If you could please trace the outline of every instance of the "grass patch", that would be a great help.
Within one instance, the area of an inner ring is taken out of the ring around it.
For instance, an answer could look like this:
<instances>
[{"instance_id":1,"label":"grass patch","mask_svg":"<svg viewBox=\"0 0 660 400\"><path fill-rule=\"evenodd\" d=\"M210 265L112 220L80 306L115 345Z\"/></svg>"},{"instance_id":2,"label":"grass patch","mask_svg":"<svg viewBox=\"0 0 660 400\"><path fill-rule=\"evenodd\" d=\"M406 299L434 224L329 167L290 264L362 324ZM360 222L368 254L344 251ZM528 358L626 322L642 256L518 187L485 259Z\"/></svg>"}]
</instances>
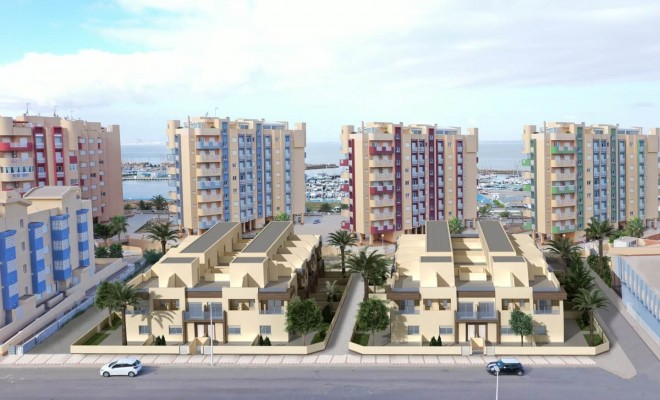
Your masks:
<instances>
[{"instance_id":1,"label":"grass patch","mask_svg":"<svg viewBox=\"0 0 660 400\"><path fill-rule=\"evenodd\" d=\"M594 342L595 343L591 344L591 337L588 333L584 335L586 342L592 346L597 346L603 343L602 335L594 334Z\"/></svg>"},{"instance_id":2,"label":"grass patch","mask_svg":"<svg viewBox=\"0 0 660 400\"><path fill-rule=\"evenodd\" d=\"M113 326L111 327L107 326L109 327L105 330L112 330L114 331L121 327L122 323L121 319L117 318L118 319L113 320Z\"/></svg>"},{"instance_id":3,"label":"grass patch","mask_svg":"<svg viewBox=\"0 0 660 400\"><path fill-rule=\"evenodd\" d=\"M85 341L84 345L99 345L111 334L102 332L101 333L97 333L86 342Z\"/></svg>"},{"instance_id":4,"label":"grass patch","mask_svg":"<svg viewBox=\"0 0 660 400\"><path fill-rule=\"evenodd\" d=\"M355 333L352 338L351 341L354 343L364 346L368 346L369 344L370 336L369 334L361 333Z\"/></svg>"}]
</instances>

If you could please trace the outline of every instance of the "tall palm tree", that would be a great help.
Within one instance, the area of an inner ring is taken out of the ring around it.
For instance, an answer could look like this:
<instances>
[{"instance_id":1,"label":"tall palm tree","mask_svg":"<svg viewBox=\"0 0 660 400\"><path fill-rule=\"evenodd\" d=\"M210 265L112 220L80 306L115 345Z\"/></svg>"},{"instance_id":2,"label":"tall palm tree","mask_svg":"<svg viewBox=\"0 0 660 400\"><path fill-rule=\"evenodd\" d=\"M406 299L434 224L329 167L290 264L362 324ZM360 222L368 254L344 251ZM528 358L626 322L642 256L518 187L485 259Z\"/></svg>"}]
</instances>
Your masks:
<instances>
[{"instance_id":1,"label":"tall palm tree","mask_svg":"<svg viewBox=\"0 0 660 400\"><path fill-rule=\"evenodd\" d=\"M598 240L598 253L600 261L602 262L603 256L603 241L609 237L614 232L614 228L608 220L598 220L592 217L585 231L588 240Z\"/></svg>"},{"instance_id":2,"label":"tall palm tree","mask_svg":"<svg viewBox=\"0 0 660 400\"><path fill-rule=\"evenodd\" d=\"M451 234L460 234L464 231L465 227L463 226L461 222L458 218L454 217L448 221L449 229Z\"/></svg>"},{"instance_id":3,"label":"tall palm tree","mask_svg":"<svg viewBox=\"0 0 660 400\"><path fill-rule=\"evenodd\" d=\"M608 301L599 289L590 289L592 290L582 288L574 300L574 308L580 311L585 311L589 313L590 323L590 331L591 345L594 345L594 338L593 334L594 322L594 311L597 309L601 309L607 306Z\"/></svg>"},{"instance_id":4,"label":"tall palm tree","mask_svg":"<svg viewBox=\"0 0 660 400\"><path fill-rule=\"evenodd\" d=\"M151 198L151 203L153 206L155 210L166 210L168 206L168 203L166 199L161 195L156 195Z\"/></svg>"},{"instance_id":5,"label":"tall palm tree","mask_svg":"<svg viewBox=\"0 0 660 400\"><path fill-rule=\"evenodd\" d=\"M116 308L120 310L122 321L122 345L127 346L126 323L126 311L128 306L133 306L137 304L139 300L139 296L137 288L124 282L114 282L107 295L108 296L107 300L112 304L114 304Z\"/></svg>"},{"instance_id":6,"label":"tall palm tree","mask_svg":"<svg viewBox=\"0 0 660 400\"><path fill-rule=\"evenodd\" d=\"M371 253L367 254L367 248L363 248L357 253L351 254L347 261L352 273L358 273L362 276L364 284L364 301L368 300L369 296L369 284L380 285L386 282L387 277L389 261L382 253L378 253L377 250L373 250Z\"/></svg>"},{"instance_id":7,"label":"tall palm tree","mask_svg":"<svg viewBox=\"0 0 660 400\"><path fill-rule=\"evenodd\" d=\"M556 239L550 240L548 242L548 252L559 255L562 260L566 266L569 266L569 261L572 255L579 254L581 250L580 246L568 237L563 236Z\"/></svg>"},{"instance_id":8,"label":"tall palm tree","mask_svg":"<svg viewBox=\"0 0 660 400\"><path fill-rule=\"evenodd\" d=\"M626 231L628 235L633 237L640 238L643 236L645 229L644 225L642 221L639 217L635 217L629 220L627 224Z\"/></svg>"},{"instance_id":9,"label":"tall palm tree","mask_svg":"<svg viewBox=\"0 0 660 400\"><path fill-rule=\"evenodd\" d=\"M579 293L581 289L592 290L594 278L591 274L590 269L585 266L583 262L575 265L565 274L565 287L569 301L572 301Z\"/></svg>"},{"instance_id":10,"label":"tall palm tree","mask_svg":"<svg viewBox=\"0 0 660 400\"><path fill-rule=\"evenodd\" d=\"M110 225L113 231L117 234L118 238L118 242L122 243L121 242L121 233L127 233L128 228L129 224L126 217L122 215L116 215L118 216L111 217L109 225Z\"/></svg>"},{"instance_id":11,"label":"tall palm tree","mask_svg":"<svg viewBox=\"0 0 660 400\"><path fill-rule=\"evenodd\" d=\"M346 275L345 274L345 252L347 247L353 246L358 243L358 239L355 234L345 230L338 230L330 234L328 242L331 245L339 248L341 256L341 266L342 276Z\"/></svg>"},{"instance_id":12,"label":"tall palm tree","mask_svg":"<svg viewBox=\"0 0 660 400\"><path fill-rule=\"evenodd\" d=\"M166 245L169 240L177 239L179 233L179 229L173 228L173 223L170 221L162 223L157 223L150 226L146 229L147 234L148 232L147 238L153 241L160 241L162 248L162 253L165 254L166 252Z\"/></svg>"},{"instance_id":13,"label":"tall palm tree","mask_svg":"<svg viewBox=\"0 0 660 400\"><path fill-rule=\"evenodd\" d=\"M109 239L116 234L115 233L111 225L102 223L98 223L93 226L94 234L104 240L105 245L107 248L108 244L108 239Z\"/></svg>"},{"instance_id":14,"label":"tall palm tree","mask_svg":"<svg viewBox=\"0 0 660 400\"><path fill-rule=\"evenodd\" d=\"M281 212L274 217L273 220L278 221L289 221L291 220L291 216L287 213L285 212Z\"/></svg>"}]
</instances>

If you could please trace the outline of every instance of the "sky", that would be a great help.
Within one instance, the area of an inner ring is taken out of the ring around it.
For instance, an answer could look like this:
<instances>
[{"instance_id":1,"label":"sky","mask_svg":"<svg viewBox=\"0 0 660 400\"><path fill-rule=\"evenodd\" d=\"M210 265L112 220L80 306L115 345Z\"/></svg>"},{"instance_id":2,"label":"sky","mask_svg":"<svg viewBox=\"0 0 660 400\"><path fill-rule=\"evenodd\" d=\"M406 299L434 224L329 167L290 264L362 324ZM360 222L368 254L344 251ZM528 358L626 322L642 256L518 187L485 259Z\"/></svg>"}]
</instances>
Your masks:
<instances>
[{"instance_id":1,"label":"sky","mask_svg":"<svg viewBox=\"0 0 660 400\"><path fill-rule=\"evenodd\" d=\"M479 0L445 1L336 0L325 2L302 0L1 0L0 5L0 116L25 114L57 115L121 126L122 143L164 142L167 120L203 115L306 123L309 142L338 141L341 125L372 121L437 124L441 126L479 127L480 140L522 140L522 125L556 121L607 123L648 128L660 125L660 2L651 0L603 1Z\"/></svg>"}]
</instances>

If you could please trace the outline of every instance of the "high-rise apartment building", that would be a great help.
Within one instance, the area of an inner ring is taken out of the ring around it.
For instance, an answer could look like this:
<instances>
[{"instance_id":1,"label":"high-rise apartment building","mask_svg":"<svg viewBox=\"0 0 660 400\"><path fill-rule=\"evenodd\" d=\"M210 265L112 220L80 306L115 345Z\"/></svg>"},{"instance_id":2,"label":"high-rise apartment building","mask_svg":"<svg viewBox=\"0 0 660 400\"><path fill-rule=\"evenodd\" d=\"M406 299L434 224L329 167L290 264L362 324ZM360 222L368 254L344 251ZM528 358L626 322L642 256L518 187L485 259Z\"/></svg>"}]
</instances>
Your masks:
<instances>
[{"instance_id":1,"label":"high-rise apartment building","mask_svg":"<svg viewBox=\"0 0 660 400\"><path fill-rule=\"evenodd\" d=\"M51 117L24 115L16 118L0 117L0 184L3 191L14 190L22 194L26 193L30 188L44 186L80 186L83 198L92 201L91 211L95 222L108 220L115 215L123 215L123 194L121 172L121 155L119 126L102 127L100 123Z\"/></svg>"},{"instance_id":2,"label":"high-rise apartment building","mask_svg":"<svg viewBox=\"0 0 660 400\"><path fill-rule=\"evenodd\" d=\"M82 199L80 187L66 186L48 186L31 189L22 196L14 191L0 191L0 284L1 288L0 305L0 332L4 332L6 326L16 326L16 332L73 293L81 296L94 285L95 269L93 246L91 201ZM3 333L0 337L4 340L8 336Z\"/></svg>"},{"instance_id":3,"label":"high-rise apartment building","mask_svg":"<svg viewBox=\"0 0 660 400\"><path fill-rule=\"evenodd\" d=\"M168 146L171 150L170 159L176 164L170 171L170 185L176 188L169 195L176 203L174 207L180 227L190 233L202 233L220 221L241 222L243 231L248 231L260 228L281 213L289 214L295 222L302 222L305 209L305 160L306 128L305 123L296 123L294 130L285 122L267 122L263 120L216 118L201 117L188 119L183 126L179 120L167 121Z\"/></svg>"},{"instance_id":4,"label":"high-rise apartment building","mask_svg":"<svg viewBox=\"0 0 660 400\"><path fill-rule=\"evenodd\" d=\"M349 182L344 188L350 195L342 200L350 207L342 213L350 219L342 223L342 228L356 233L361 241L376 243L383 241L394 242L403 233L424 233L425 221L458 218L467 228L474 228L477 215L477 166L478 128L469 128L467 133L462 133L459 127L442 128L435 125L405 125L401 123L373 122L361 125L357 132L353 125L342 126L342 152L346 157L339 161L341 166L349 167L343 176Z\"/></svg>"},{"instance_id":5,"label":"high-rise apartment building","mask_svg":"<svg viewBox=\"0 0 660 400\"><path fill-rule=\"evenodd\" d=\"M524 126L524 152L527 156L522 165L530 168L526 174L531 180L531 196L527 201L531 209L526 212L531 219L531 227L544 241L562 234L579 241L584 238L584 231L592 217L598 220L609 220L614 226L623 228L630 219L638 216L648 228L656 225L658 213L658 146L660 138L660 128L652 128L644 135L641 128L622 128L617 125L586 125L582 123L548 122L541 127L530 125Z\"/></svg>"}]
</instances>

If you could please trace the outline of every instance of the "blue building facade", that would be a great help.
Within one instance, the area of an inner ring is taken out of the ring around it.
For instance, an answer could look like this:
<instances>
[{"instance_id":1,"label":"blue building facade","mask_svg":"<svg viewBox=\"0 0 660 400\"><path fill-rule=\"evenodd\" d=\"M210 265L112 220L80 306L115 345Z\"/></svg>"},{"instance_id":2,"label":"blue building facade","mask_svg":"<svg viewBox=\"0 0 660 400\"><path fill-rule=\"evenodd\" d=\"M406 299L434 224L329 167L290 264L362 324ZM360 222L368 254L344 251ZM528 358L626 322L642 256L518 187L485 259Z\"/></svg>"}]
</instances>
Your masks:
<instances>
[{"instance_id":1,"label":"blue building facade","mask_svg":"<svg viewBox=\"0 0 660 400\"><path fill-rule=\"evenodd\" d=\"M18 276L16 256L15 238L16 230L8 230L0 233L0 284L2 289L3 305L3 310L12 310L17 308L19 303ZM11 314L7 313L8 317Z\"/></svg>"},{"instance_id":2,"label":"blue building facade","mask_svg":"<svg viewBox=\"0 0 660 400\"><path fill-rule=\"evenodd\" d=\"M616 275L621 281L621 294L623 303L641 319L658 338L660 338L660 286L648 281L648 275L644 274L641 267L634 265L627 257L619 256L615 256L613 261L614 271ZM655 259L655 264L648 267L655 268L660 267L657 256L636 256L643 258L651 258Z\"/></svg>"}]
</instances>

